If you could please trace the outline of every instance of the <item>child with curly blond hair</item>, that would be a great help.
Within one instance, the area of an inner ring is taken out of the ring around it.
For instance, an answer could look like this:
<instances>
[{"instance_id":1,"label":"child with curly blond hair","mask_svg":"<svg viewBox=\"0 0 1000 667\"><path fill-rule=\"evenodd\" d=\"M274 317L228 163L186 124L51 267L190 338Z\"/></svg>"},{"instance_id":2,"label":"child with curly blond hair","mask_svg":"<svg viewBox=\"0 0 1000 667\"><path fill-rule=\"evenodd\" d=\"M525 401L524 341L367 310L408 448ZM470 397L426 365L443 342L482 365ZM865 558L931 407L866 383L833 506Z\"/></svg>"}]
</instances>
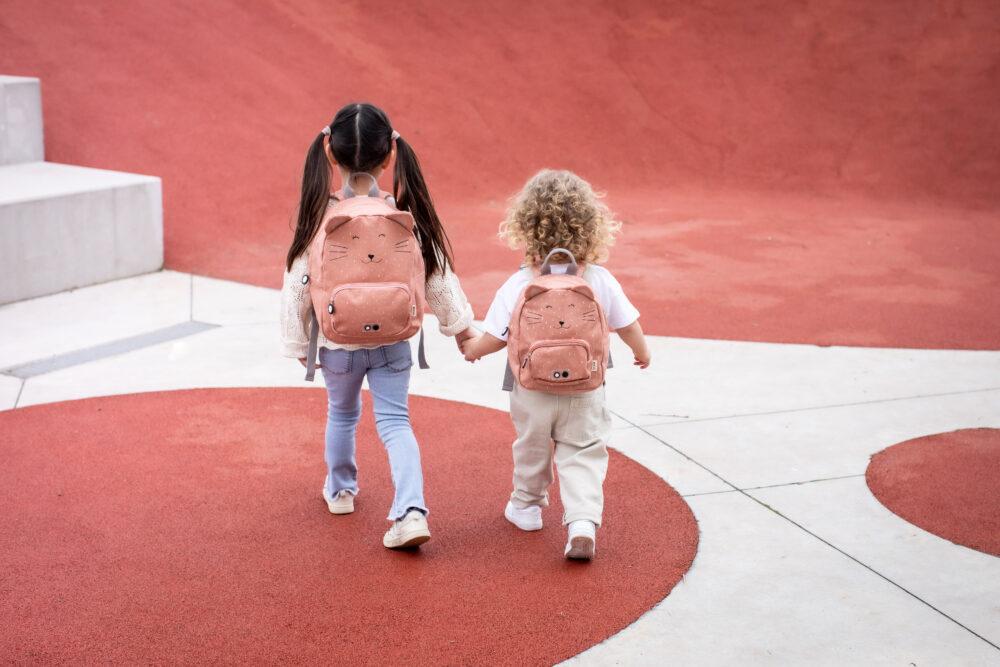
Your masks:
<instances>
[{"instance_id":1,"label":"child with curly blond hair","mask_svg":"<svg viewBox=\"0 0 1000 667\"><path fill-rule=\"evenodd\" d=\"M512 315L523 291L538 274L549 252L557 248L569 250L580 265L579 274L588 282L606 318L609 329L614 330L633 351L635 365L646 369L651 356L638 320L639 313L626 296L620 284L608 270L600 266L621 227L587 182L569 171L543 170L531 178L514 200L498 236L524 255L524 265L499 288L484 321L485 332L462 343L462 351L469 362L505 348ZM513 444L513 491L503 515L519 529L530 531L542 529L542 507L548 506L548 489L552 480L553 463L558 470L567 536L565 555L569 558L591 560L595 551L597 527L601 524L603 508L603 483L608 465L607 440L612 425L606 405L604 386L583 393L559 394L527 389L513 382L510 398L510 413L518 436ZM550 264L551 273L566 273L569 263ZM555 261L567 261L559 255Z\"/></svg>"}]
</instances>

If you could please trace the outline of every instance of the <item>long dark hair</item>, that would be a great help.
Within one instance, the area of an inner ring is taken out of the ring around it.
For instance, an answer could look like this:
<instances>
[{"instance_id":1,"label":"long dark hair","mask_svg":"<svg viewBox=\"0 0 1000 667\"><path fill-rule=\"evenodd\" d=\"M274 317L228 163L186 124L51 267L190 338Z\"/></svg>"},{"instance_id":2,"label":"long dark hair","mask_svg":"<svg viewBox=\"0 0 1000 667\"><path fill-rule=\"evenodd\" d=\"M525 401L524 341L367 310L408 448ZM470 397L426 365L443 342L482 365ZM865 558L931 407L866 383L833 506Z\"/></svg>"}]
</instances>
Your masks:
<instances>
[{"instance_id":1,"label":"long dark hair","mask_svg":"<svg viewBox=\"0 0 1000 667\"><path fill-rule=\"evenodd\" d=\"M399 209L408 211L414 216L416 237L421 247L425 265L425 277L454 264L451 245L428 192L416 154L401 136L396 140L396 156L393 177L393 193ZM391 151L393 129L388 117L382 110L370 103L349 104L339 110L330 125L330 147L335 161L351 172L369 172L383 163ZM327 206L330 190L330 165L325 155L324 134L320 133L310 145L305 161L295 234L286 259L286 266L290 269L293 261L305 251L316 232Z\"/></svg>"}]
</instances>

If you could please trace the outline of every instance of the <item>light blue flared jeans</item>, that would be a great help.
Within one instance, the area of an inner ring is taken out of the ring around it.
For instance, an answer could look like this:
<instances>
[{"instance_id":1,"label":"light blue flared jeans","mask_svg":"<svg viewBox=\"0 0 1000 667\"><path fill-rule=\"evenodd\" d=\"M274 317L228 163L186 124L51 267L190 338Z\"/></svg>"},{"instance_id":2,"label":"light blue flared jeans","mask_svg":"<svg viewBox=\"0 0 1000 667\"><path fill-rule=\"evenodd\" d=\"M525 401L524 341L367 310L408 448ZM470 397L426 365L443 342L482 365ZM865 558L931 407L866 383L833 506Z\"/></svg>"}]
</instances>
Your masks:
<instances>
[{"instance_id":1,"label":"light blue flared jeans","mask_svg":"<svg viewBox=\"0 0 1000 667\"><path fill-rule=\"evenodd\" d=\"M391 345L369 350L320 350L320 360L328 393L328 415L325 444L325 459L328 467L327 490L332 497L344 489L355 495L358 491L356 456L356 428L361 412L361 388L363 379L367 376L373 402L376 428L388 455L395 492L393 504L388 516L389 520L399 520L413 507L427 513L423 493L423 480L419 448L411 426L408 411L408 389L412 359L409 341L402 341Z\"/></svg>"}]
</instances>

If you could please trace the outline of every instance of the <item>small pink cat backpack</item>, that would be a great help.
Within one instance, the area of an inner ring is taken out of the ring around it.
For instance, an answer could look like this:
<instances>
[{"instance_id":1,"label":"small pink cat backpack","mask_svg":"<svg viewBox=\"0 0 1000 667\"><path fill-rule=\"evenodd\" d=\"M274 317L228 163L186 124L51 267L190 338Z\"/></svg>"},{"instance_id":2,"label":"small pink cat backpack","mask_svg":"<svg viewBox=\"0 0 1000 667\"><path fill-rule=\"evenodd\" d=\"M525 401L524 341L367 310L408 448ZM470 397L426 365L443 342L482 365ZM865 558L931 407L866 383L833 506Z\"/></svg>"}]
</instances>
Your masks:
<instances>
[{"instance_id":1,"label":"small pink cat backpack","mask_svg":"<svg viewBox=\"0 0 1000 667\"><path fill-rule=\"evenodd\" d=\"M579 393L593 390L603 385L609 362L609 329L604 312L591 287L578 273L578 265L572 253L562 248L555 248L546 256L538 275L525 287L513 311L508 334L508 370L503 389L512 390L514 378L525 389L561 394ZM557 252L567 255L571 262L566 274L551 274L550 261Z\"/></svg>"},{"instance_id":2,"label":"small pink cat backpack","mask_svg":"<svg viewBox=\"0 0 1000 667\"><path fill-rule=\"evenodd\" d=\"M308 284L313 311L309 345L306 379L312 381L315 370L319 327L332 343L371 346L385 345L408 339L420 331L418 356L420 367L427 368L423 348L422 318L425 308L425 265L414 231L414 221L411 213L398 210L391 196L381 192L374 178L368 196L356 196L345 182L342 199L328 208L309 247L309 269L302 282Z\"/></svg>"}]
</instances>

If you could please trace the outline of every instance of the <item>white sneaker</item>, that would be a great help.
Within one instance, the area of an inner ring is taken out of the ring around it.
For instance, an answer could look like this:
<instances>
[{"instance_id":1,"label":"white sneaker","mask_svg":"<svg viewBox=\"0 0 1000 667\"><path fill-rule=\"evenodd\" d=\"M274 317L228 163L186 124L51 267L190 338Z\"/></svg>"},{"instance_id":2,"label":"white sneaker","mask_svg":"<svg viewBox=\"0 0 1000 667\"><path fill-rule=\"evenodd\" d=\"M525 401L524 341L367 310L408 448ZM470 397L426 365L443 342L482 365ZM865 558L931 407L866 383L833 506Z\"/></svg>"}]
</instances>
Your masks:
<instances>
[{"instance_id":1,"label":"white sneaker","mask_svg":"<svg viewBox=\"0 0 1000 667\"><path fill-rule=\"evenodd\" d=\"M504 511L505 518L520 529L526 531L535 531L540 530L543 526L541 507L537 506L530 506L526 508L516 508L511 501L508 501Z\"/></svg>"},{"instance_id":2,"label":"white sneaker","mask_svg":"<svg viewBox=\"0 0 1000 667\"><path fill-rule=\"evenodd\" d=\"M327 504L330 513L338 515L349 514L354 512L354 496L349 490L342 490L334 497L330 497L326 484L324 484L322 492L323 497Z\"/></svg>"},{"instance_id":3,"label":"white sneaker","mask_svg":"<svg viewBox=\"0 0 1000 667\"><path fill-rule=\"evenodd\" d=\"M383 537L383 543L386 548L394 549L418 546L428 541L431 536L425 515L417 510L410 510L402 519L394 521Z\"/></svg>"},{"instance_id":4,"label":"white sneaker","mask_svg":"<svg viewBox=\"0 0 1000 667\"><path fill-rule=\"evenodd\" d=\"M590 560L594 557L596 541L596 527L594 523L588 520L578 520L570 523L568 527L568 540L565 549L565 556L570 559Z\"/></svg>"}]
</instances>

